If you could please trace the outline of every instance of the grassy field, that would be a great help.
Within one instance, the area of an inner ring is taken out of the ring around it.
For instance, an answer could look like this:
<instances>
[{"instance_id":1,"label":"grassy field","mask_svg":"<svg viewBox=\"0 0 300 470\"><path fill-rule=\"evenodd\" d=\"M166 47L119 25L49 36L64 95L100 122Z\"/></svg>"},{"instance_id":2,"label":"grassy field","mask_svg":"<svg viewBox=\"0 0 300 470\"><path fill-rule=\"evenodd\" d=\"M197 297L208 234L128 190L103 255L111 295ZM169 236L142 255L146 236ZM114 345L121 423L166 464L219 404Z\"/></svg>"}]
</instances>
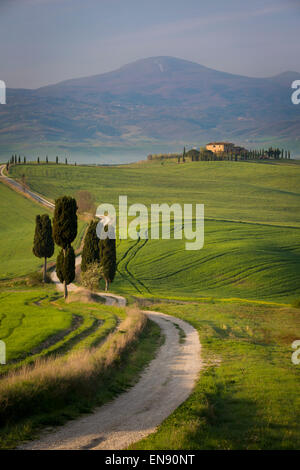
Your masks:
<instances>
[{"instance_id":1,"label":"grassy field","mask_svg":"<svg viewBox=\"0 0 300 470\"><path fill-rule=\"evenodd\" d=\"M300 165L292 162L278 164L237 162L195 162L182 165L153 163L137 164L115 167L79 167L59 165L22 165L11 168L12 176L18 177L24 172L31 188L53 199L64 193L75 195L78 189L87 189L95 195L97 203L106 202L117 204L119 194L128 194L128 203L141 202L149 207L151 203L205 203L205 245L201 251L185 251L184 241L122 241L118 247L118 273L113 288L116 292L167 297L184 296L188 298L202 297L239 298L280 302L289 302L300 296Z\"/></svg>"},{"instance_id":2,"label":"grassy field","mask_svg":"<svg viewBox=\"0 0 300 470\"><path fill-rule=\"evenodd\" d=\"M56 165L18 165L10 171L17 178L25 172L30 188L53 200L62 194L75 195L78 190L87 189L95 195L97 203L106 202L117 204L119 194L128 196L128 203L191 203L205 203L205 245L201 251L185 251L184 241L151 240L123 241L118 243L118 272L111 289L129 296L150 299L160 298L196 300L191 303L157 302L151 308L185 319L196 327L200 336L205 367L193 393L160 427L159 431L132 447L136 449L298 449L300 444L299 367L291 363L292 342L300 337L300 310L284 305L300 297L300 165L292 162L276 164L221 162L198 162L181 165L153 163L110 167L88 167ZM116 324L116 318L124 318L124 313L100 304L64 303L51 286L31 289L13 286L0 288L1 333L8 345L9 357L8 369L58 352L67 356L98 344ZM20 439L31 436L40 425L57 424L110 399L137 378L139 372L153 356L160 341L157 327L150 325L119 368L99 386L94 396L71 396L68 402L7 428L0 433L0 447L9 448ZM3 204L1 208L4 228L1 232L1 265L0 276L9 278L36 269L42 263L31 255L35 213L42 213L39 207L0 184ZM18 235L13 231L22 214ZM23 266L18 258L23 256Z\"/></svg>"},{"instance_id":3,"label":"grassy field","mask_svg":"<svg viewBox=\"0 0 300 470\"><path fill-rule=\"evenodd\" d=\"M120 329L108 337L106 342L98 348L87 351L80 351L74 352L70 355L56 358L50 358L46 361L36 363L32 369L22 369L13 376L4 377L0 382L0 449L8 449L13 448L22 441L35 438L46 427L60 425L69 419L73 419L83 413L91 412L95 406L100 406L111 400L118 394L124 391L138 380L141 372L154 357L162 341L160 329L155 323L148 321L139 312L130 312L120 325Z\"/></svg>"},{"instance_id":4,"label":"grassy field","mask_svg":"<svg viewBox=\"0 0 300 470\"><path fill-rule=\"evenodd\" d=\"M119 274L112 288L122 293L137 293L148 296L195 297L243 298L252 300L263 299L267 301L288 302L300 296L300 230L296 229L208 220L205 225L205 245L201 251L185 251L185 241L177 240L154 240L133 242L122 240L118 247Z\"/></svg>"},{"instance_id":5,"label":"grassy field","mask_svg":"<svg viewBox=\"0 0 300 470\"><path fill-rule=\"evenodd\" d=\"M288 163L279 165L241 162L196 162L179 165L175 163L167 163L163 165L154 162L111 167L94 167L55 165L18 165L11 168L10 176L20 178L24 172L29 187L53 200L63 194L75 195L77 190L81 189L89 190L95 195L97 203L108 202L117 205L119 194L128 194L128 204L139 202L146 204L167 202L192 203L204 203L206 216L209 219L233 220L284 226L287 225L300 227L299 199L300 195L300 165Z\"/></svg>"},{"instance_id":6,"label":"grassy field","mask_svg":"<svg viewBox=\"0 0 300 470\"><path fill-rule=\"evenodd\" d=\"M0 339L6 342L6 365L2 365L0 370L1 374L25 364L32 363L38 359L52 355L65 354L77 350L95 347L115 328L118 322L125 317L124 309L92 302L87 304L77 301L66 304L52 285L31 289L25 288L12 291L0 291Z\"/></svg>"},{"instance_id":7,"label":"grassy field","mask_svg":"<svg viewBox=\"0 0 300 470\"><path fill-rule=\"evenodd\" d=\"M42 266L44 261L32 255L32 249L35 225L35 219L36 215L46 213L51 215L51 212L17 193L4 184L0 184L0 217L1 221L0 238L0 280L13 278L19 276L23 276L32 271L36 270ZM78 236L74 244L75 248L79 246L84 227L84 223L79 220Z\"/></svg>"},{"instance_id":8,"label":"grassy field","mask_svg":"<svg viewBox=\"0 0 300 470\"><path fill-rule=\"evenodd\" d=\"M291 361L292 352L291 343L300 337L300 320L299 309L271 306L234 303L202 303L195 304L167 304L163 303L151 305L151 309L174 315L188 321L198 330L202 346L202 357L205 366L194 391L187 401L165 420L157 432L131 447L131 449L273 449L300 449L300 407L299 384L299 366L293 365Z\"/></svg>"}]
</instances>

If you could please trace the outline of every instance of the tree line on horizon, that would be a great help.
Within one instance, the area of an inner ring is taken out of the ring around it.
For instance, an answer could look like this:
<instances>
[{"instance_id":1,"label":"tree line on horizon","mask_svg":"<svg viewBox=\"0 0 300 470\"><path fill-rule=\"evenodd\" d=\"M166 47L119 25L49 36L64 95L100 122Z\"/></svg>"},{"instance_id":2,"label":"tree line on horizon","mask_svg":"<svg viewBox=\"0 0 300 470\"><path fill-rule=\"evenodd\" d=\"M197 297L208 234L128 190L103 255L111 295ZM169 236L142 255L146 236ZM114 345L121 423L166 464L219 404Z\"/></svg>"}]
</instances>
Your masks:
<instances>
[{"instance_id":1,"label":"tree line on horizon","mask_svg":"<svg viewBox=\"0 0 300 470\"><path fill-rule=\"evenodd\" d=\"M25 156L21 157L20 154L18 157L16 154L12 155L9 161L7 161L6 165L6 169L8 170L10 166L20 164L26 164L27 162L27 157ZM39 156L36 159L36 163L39 164L43 162L45 164L51 163L60 164L59 157L57 156L56 155L55 162L51 162L48 157L47 154L44 161L41 160ZM66 156L64 159L64 164L68 166L68 159ZM77 164L75 161L74 165L76 166Z\"/></svg>"},{"instance_id":2,"label":"tree line on horizon","mask_svg":"<svg viewBox=\"0 0 300 470\"><path fill-rule=\"evenodd\" d=\"M67 286L75 280L75 254L72 244L77 235L77 204L76 199L66 196L58 198L55 202L55 207L52 226L49 214L37 215L36 220L33 248L33 254L40 258L44 258L43 273L43 282L46 282L47 262L47 258L53 257L54 251L54 243L60 247L56 263L56 272L59 280L64 286L64 298L66 299L68 295L68 290ZM99 240L96 233L96 228L99 221L94 219L90 223L84 241L81 266L82 273L85 273L85 279L89 272L90 267L93 270L94 276L96 271L98 282L102 277L105 282L105 290L108 290L110 283L114 280L116 269L116 248L115 239L107 238L103 240Z\"/></svg>"},{"instance_id":3,"label":"tree line on horizon","mask_svg":"<svg viewBox=\"0 0 300 470\"><path fill-rule=\"evenodd\" d=\"M221 152L215 153L203 147L198 150L193 148L187 151L185 146L182 153L172 153L150 154L146 157L148 161L155 160L167 160L176 161L179 163L184 163L187 161L225 161L223 160L232 161L244 161L251 160L274 159L274 160L287 159L291 159L291 154L290 150L270 147L267 149L261 148L263 149L252 150L242 149L239 153L235 152Z\"/></svg>"}]
</instances>

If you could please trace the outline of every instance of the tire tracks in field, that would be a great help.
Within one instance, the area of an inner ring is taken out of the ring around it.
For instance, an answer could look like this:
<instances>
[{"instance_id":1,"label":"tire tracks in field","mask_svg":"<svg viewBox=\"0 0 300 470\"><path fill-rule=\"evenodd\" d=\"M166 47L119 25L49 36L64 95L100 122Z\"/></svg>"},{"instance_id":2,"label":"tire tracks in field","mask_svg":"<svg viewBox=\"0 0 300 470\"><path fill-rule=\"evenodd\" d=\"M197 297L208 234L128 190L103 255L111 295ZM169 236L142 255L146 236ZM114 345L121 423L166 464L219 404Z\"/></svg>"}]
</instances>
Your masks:
<instances>
[{"instance_id":1,"label":"tire tracks in field","mask_svg":"<svg viewBox=\"0 0 300 470\"><path fill-rule=\"evenodd\" d=\"M124 278L124 276L138 292L142 294L144 289L147 293L151 293L150 289L140 280L133 275L129 269L129 264L135 257L140 250L145 246L149 239L145 239L140 245L141 239L139 238L136 243L133 244L124 254L120 260L117 265L119 274ZM125 277L121 270L120 272L119 265L123 262L123 268L128 277Z\"/></svg>"},{"instance_id":2,"label":"tire tracks in field","mask_svg":"<svg viewBox=\"0 0 300 470\"><path fill-rule=\"evenodd\" d=\"M5 339L9 338L13 333L15 330L21 326L22 326L24 320L26 316L25 314L21 314L21 315L15 326L11 327L11 328L4 326L4 328L6 328L8 332L7 335L1 337L2 340ZM6 317L7 319L7 315L6 314L2 314Z\"/></svg>"}]
</instances>

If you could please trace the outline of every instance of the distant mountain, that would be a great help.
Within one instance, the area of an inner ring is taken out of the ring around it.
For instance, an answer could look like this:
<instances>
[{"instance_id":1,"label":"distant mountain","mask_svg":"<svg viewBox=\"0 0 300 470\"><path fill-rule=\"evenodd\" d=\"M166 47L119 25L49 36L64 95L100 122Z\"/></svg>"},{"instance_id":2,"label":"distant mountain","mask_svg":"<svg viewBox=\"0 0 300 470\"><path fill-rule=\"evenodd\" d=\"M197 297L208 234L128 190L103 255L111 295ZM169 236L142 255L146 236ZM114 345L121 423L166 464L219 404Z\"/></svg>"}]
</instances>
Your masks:
<instances>
[{"instance_id":1,"label":"distant mountain","mask_svg":"<svg viewBox=\"0 0 300 470\"><path fill-rule=\"evenodd\" d=\"M217 71L192 62L171 57L154 57L137 61L112 72L90 77L69 80L34 90L7 89L7 105L0 107L0 153L16 147L29 149L39 148L86 149L94 149L95 155L102 147L111 148L147 148L163 146L200 145L209 140L230 140L245 145L271 143L298 148L300 144L300 107L291 103L291 82L300 78L300 73L288 72L269 78L251 78Z\"/></svg>"}]
</instances>

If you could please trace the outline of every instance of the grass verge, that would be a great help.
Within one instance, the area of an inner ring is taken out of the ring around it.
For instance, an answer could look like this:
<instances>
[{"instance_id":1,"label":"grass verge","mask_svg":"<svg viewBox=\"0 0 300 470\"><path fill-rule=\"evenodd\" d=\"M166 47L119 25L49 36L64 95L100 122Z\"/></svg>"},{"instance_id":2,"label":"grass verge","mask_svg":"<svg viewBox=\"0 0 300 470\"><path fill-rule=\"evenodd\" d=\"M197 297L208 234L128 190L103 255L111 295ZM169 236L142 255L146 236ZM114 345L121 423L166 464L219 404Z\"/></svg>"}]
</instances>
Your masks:
<instances>
[{"instance_id":1,"label":"grass verge","mask_svg":"<svg viewBox=\"0 0 300 470\"><path fill-rule=\"evenodd\" d=\"M118 332L111 335L110 339L101 347L91 352L86 351L77 353L65 360L65 364L62 368L63 360L51 361L45 369L45 362L40 369L38 365L27 377L23 375L22 380L14 378L9 382L1 384L0 393L1 400L0 415L3 426L0 432L0 449L7 449L15 447L20 441L34 438L43 426L50 426L63 424L66 420L75 418L81 413L90 412L93 407L104 404L133 384L138 378L145 365L153 359L157 349L161 343L160 330L158 326L144 317L133 312L121 324Z\"/></svg>"}]
</instances>

